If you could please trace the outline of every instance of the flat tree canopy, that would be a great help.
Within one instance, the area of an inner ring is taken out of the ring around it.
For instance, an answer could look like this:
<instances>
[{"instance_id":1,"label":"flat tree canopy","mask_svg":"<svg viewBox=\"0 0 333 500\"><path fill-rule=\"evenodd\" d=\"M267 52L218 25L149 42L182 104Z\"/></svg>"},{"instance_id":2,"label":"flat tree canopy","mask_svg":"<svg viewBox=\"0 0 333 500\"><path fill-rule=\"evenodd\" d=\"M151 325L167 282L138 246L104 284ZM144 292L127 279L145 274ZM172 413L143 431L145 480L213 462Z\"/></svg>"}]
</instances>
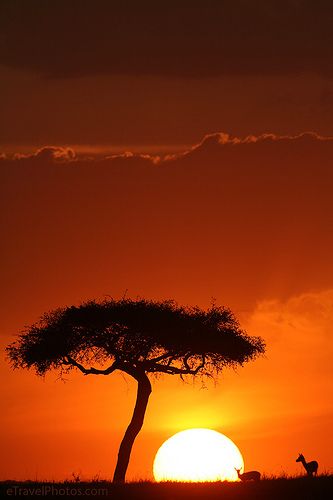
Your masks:
<instances>
[{"instance_id":1,"label":"flat tree canopy","mask_svg":"<svg viewBox=\"0 0 333 500\"><path fill-rule=\"evenodd\" d=\"M237 367L265 352L265 346L261 338L248 336L240 327L232 312L228 309L214 304L206 311L196 307L181 307L173 301L154 301L142 299L133 300L124 298L120 300L109 299L101 302L91 301L75 306L63 308L44 314L38 323L26 328L19 336L17 341L7 347L7 353L14 368L33 368L39 376L52 369L58 369L63 373L75 368L86 374L107 375L116 370L120 370L134 377L138 383L138 391L137 400L132 420L126 432L119 451L118 461L114 478L117 482L124 480L132 445L137 434L141 430L151 388L147 373L163 373L182 376L186 375L217 376L224 367Z\"/></svg>"}]
</instances>

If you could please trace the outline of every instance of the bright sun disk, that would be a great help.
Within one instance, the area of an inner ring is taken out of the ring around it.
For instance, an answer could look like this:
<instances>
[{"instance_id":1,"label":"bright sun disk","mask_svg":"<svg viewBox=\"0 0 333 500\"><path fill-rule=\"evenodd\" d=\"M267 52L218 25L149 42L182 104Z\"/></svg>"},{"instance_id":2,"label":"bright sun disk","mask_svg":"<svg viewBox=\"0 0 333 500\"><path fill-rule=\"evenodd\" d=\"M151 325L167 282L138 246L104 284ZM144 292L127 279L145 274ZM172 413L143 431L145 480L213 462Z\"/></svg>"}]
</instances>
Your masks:
<instances>
[{"instance_id":1,"label":"bright sun disk","mask_svg":"<svg viewBox=\"0 0 333 500\"><path fill-rule=\"evenodd\" d=\"M158 451L155 457L153 469L154 476L156 481L188 481L193 482L216 481L236 481L238 478L235 468L240 469L244 469L244 463L242 455L236 445L226 436L216 431L203 428L195 428L186 430L179 432L164 442Z\"/></svg>"}]
</instances>

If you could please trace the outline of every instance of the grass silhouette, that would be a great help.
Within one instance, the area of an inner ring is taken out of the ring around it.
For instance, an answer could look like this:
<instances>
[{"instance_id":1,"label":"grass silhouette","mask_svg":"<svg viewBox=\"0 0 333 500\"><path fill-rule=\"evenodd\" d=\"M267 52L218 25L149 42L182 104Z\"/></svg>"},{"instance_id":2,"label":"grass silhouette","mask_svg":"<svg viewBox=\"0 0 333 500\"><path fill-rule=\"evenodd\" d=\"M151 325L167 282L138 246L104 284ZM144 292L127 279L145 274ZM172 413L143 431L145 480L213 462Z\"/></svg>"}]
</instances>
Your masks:
<instances>
[{"instance_id":1,"label":"grass silhouette","mask_svg":"<svg viewBox=\"0 0 333 500\"><path fill-rule=\"evenodd\" d=\"M260 481L249 482L182 483L176 482L155 483L147 481L137 482L131 482L124 484L115 484L105 480L52 482L48 481L2 481L0 484L2 492L5 496L23 496L28 497L43 496L67 498L82 496L90 496L95 498L132 500L136 499L155 500L215 499L232 500L299 500L322 500L333 498L333 475L323 474L315 478L301 477L289 477L285 476L264 478Z\"/></svg>"}]
</instances>

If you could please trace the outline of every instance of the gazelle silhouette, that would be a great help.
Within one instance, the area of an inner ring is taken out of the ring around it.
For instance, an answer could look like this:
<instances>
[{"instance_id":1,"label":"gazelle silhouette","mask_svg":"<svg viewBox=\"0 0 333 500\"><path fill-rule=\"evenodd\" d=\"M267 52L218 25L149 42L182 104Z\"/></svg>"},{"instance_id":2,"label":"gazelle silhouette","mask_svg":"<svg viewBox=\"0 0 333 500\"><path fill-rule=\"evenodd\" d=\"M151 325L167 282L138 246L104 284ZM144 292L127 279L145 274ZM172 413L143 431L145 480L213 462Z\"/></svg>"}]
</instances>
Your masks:
<instances>
[{"instance_id":1,"label":"gazelle silhouette","mask_svg":"<svg viewBox=\"0 0 333 500\"><path fill-rule=\"evenodd\" d=\"M238 478L242 480L240 481L248 481L252 480L256 481L260 480L261 476L261 473L257 471L252 471L244 472L242 475L240 472L241 469L239 469L235 468L236 471L238 475Z\"/></svg>"},{"instance_id":2,"label":"gazelle silhouette","mask_svg":"<svg viewBox=\"0 0 333 500\"><path fill-rule=\"evenodd\" d=\"M306 462L305 458L303 454L299 454L299 456L296 460L296 462L301 462L303 465L306 471L308 476L311 477L312 477L314 473L315 475L317 474L318 466L318 462L316 461Z\"/></svg>"}]
</instances>

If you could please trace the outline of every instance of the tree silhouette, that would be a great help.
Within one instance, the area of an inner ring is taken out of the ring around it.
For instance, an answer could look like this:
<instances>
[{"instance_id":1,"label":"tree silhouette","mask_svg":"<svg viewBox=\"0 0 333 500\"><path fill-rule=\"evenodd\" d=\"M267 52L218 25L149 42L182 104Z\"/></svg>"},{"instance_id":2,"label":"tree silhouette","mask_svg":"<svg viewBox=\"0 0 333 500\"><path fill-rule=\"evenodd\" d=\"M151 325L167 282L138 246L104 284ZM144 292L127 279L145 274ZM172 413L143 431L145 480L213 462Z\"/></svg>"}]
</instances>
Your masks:
<instances>
[{"instance_id":1,"label":"tree silhouette","mask_svg":"<svg viewBox=\"0 0 333 500\"><path fill-rule=\"evenodd\" d=\"M224 367L241 365L264 352L265 347L261 338L248 336L240 328L239 324L230 310L213 304L207 311L196 307L181 307L173 301L153 301L142 299L133 300L124 298L120 300L109 299L101 302L91 301L81 305L58 309L44 314L38 323L26 328L18 337L17 341L7 347L8 356L14 368L34 368L38 376L52 369L59 369L62 375L75 367L85 375L109 375L118 369L133 377L138 383L136 402L132 418L120 445L113 482L124 482L133 443L143 424L146 409L151 390L151 384L147 374L165 373L182 377L186 375L216 377Z\"/></svg>"}]
</instances>

